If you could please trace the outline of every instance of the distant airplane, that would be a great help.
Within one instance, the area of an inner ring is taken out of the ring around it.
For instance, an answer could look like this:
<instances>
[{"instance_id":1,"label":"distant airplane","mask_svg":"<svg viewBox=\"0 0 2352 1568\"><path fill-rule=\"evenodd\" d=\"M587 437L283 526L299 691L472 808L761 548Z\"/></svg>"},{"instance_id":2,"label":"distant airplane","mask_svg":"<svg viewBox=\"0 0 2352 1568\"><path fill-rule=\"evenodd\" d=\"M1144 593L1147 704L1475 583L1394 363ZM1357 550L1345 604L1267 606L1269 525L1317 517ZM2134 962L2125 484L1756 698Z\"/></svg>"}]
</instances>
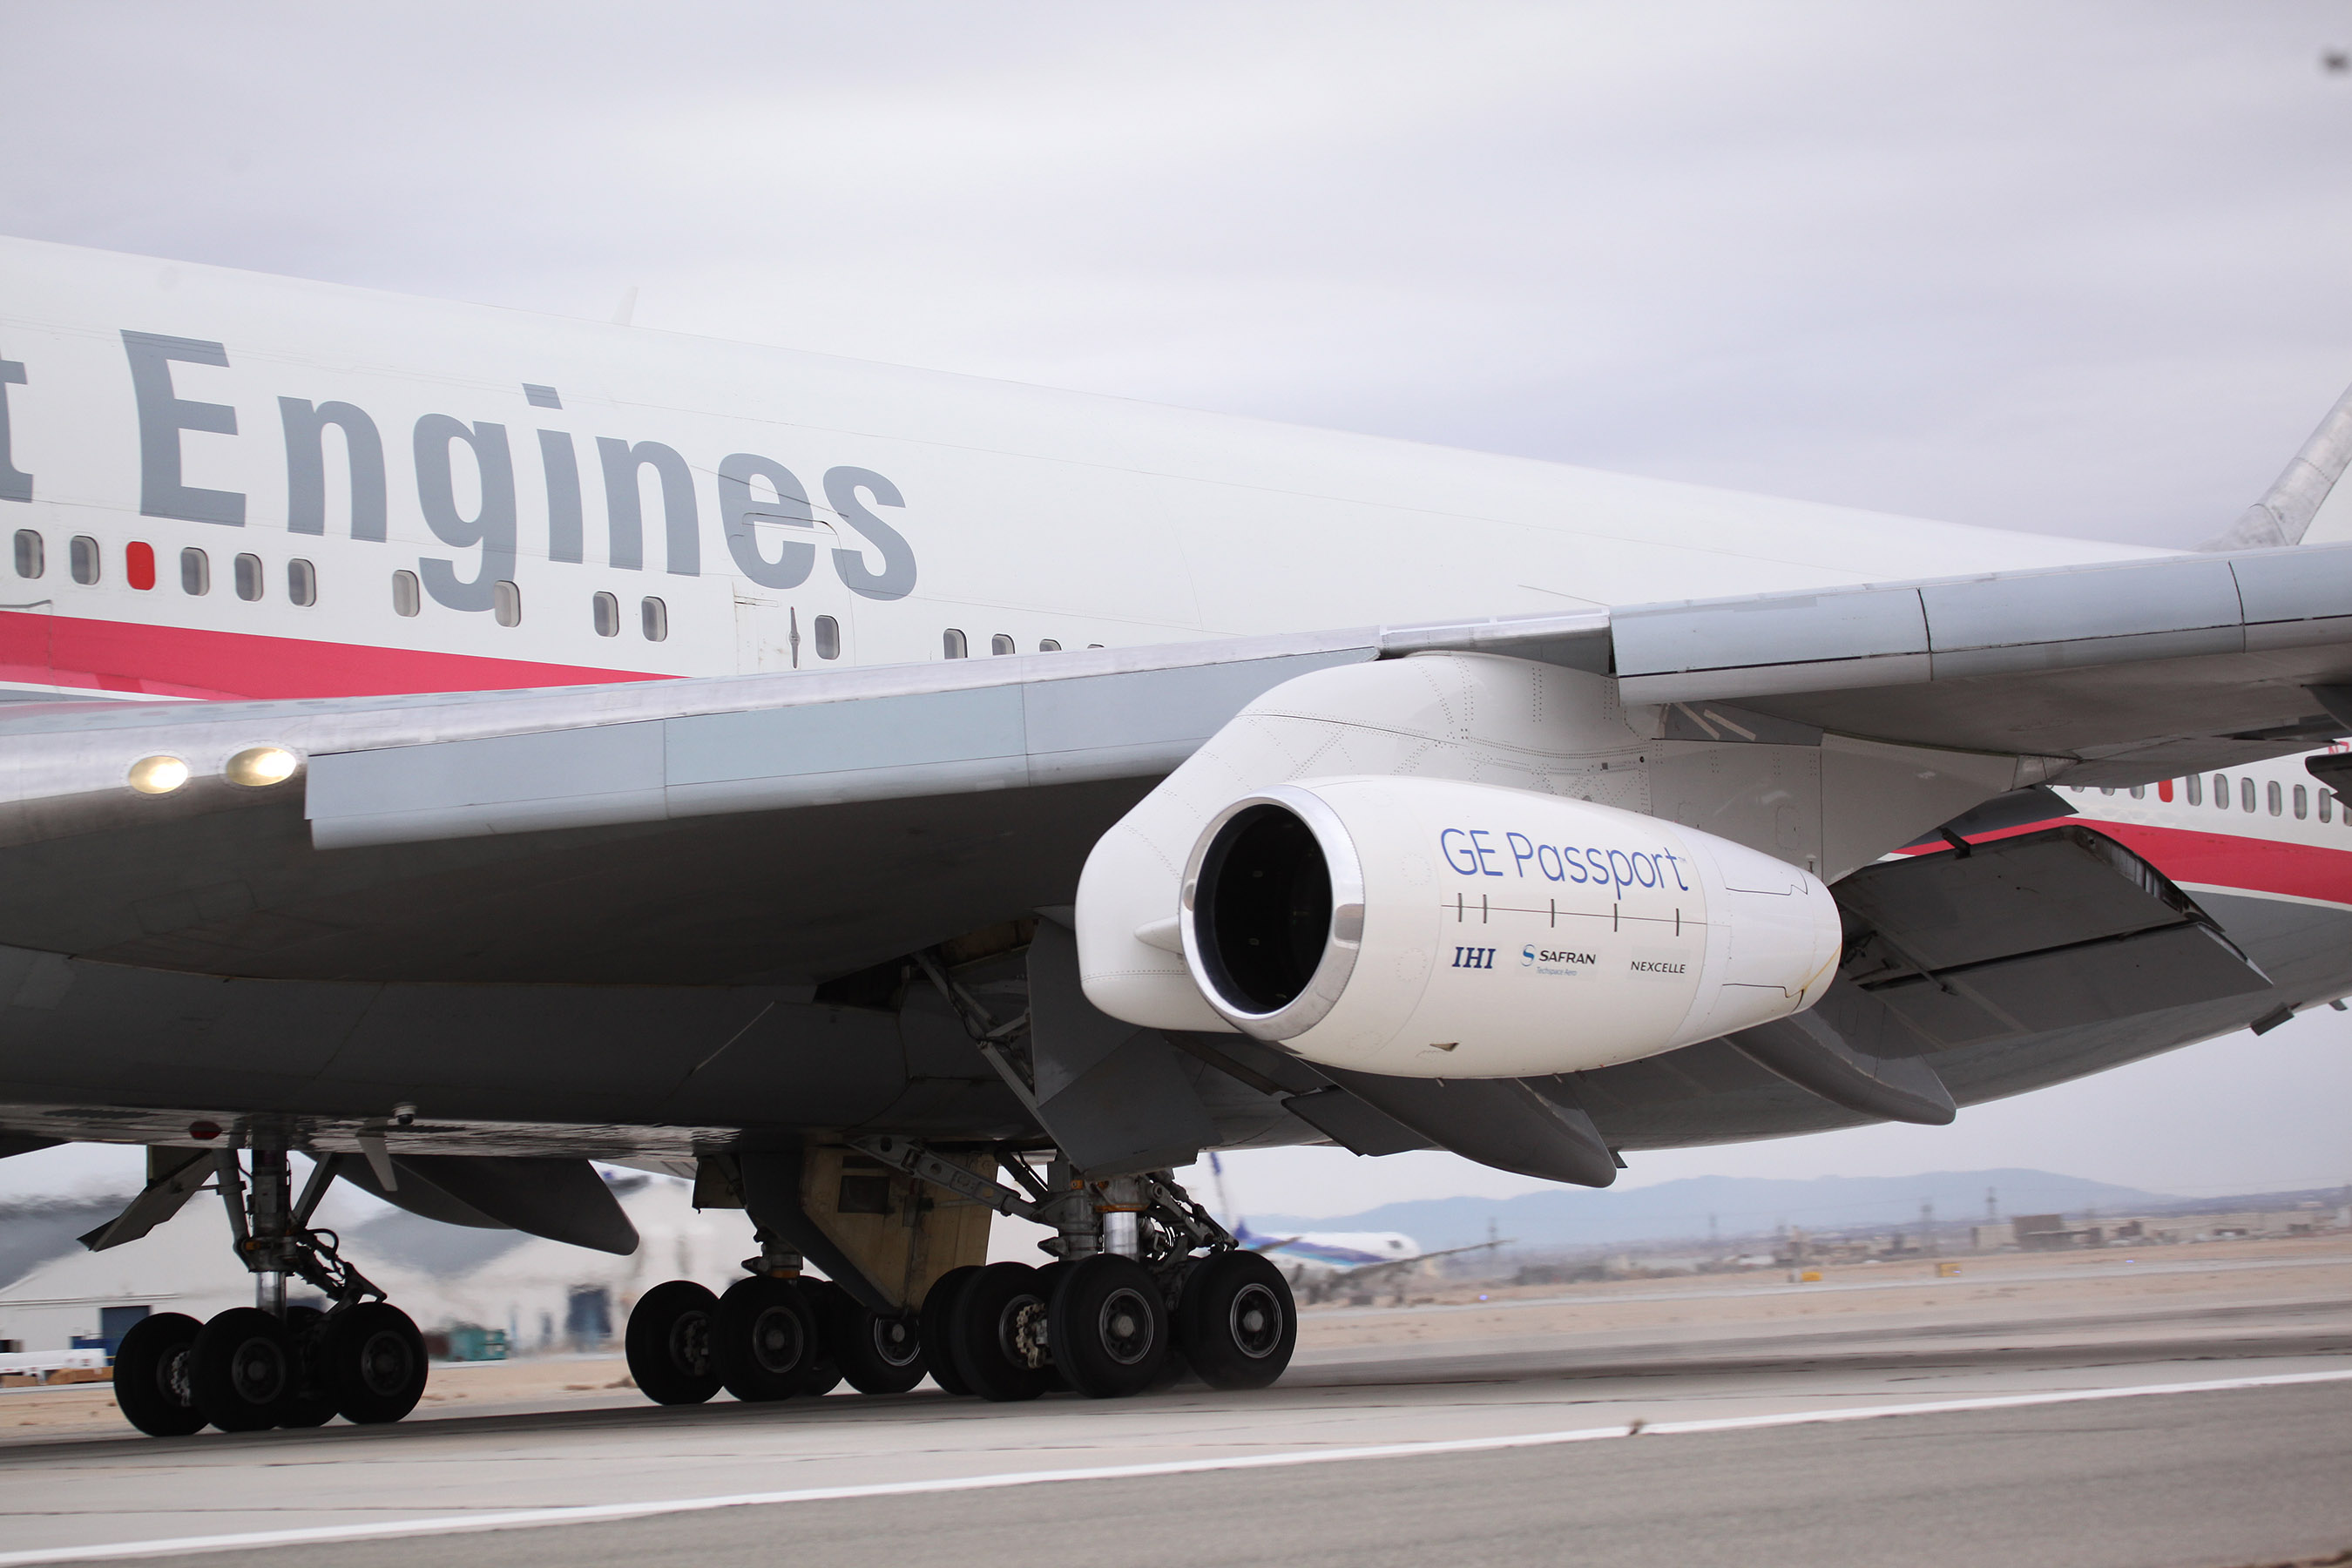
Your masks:
<instances>
[{"instance_id":1,"label":"distant airplane","mask_svg":"<svg viewBox=\"0 0 2352 1568\"><path fill-rule=\"evenodd\" d=\"M1423 1251L1414 1238L1401 1232L1299 1232L1287 1235L1270 1235L1252 1230L1245 1219L1233 1210L1225 1191L1221 1161L1212 1152L1210 1162L1222 1205L1232 1217L1231 1230L1241 1246L1271 1258L1308 1301L1320 1301L1335 1295L1366 1290L1433 1259L1509 1245L1509 1237L1431 1252Z\"/></svg>"}]
</instances>

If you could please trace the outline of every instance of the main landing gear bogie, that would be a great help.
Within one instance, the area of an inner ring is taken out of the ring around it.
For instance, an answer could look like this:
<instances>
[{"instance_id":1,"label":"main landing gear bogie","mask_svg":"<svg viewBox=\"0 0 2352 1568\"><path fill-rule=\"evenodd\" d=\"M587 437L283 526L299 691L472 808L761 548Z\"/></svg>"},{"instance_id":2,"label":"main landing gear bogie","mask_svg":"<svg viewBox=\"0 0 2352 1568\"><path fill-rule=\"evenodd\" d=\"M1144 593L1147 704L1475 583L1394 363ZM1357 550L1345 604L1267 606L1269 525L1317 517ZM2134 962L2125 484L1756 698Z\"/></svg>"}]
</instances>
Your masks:
<instances>
[{"instance_id":1,"label":"main landing gear bogie","mask_svg":"<svg viewBox=\"0 0 2352 1568\"><path fill-rule=\"evenodd\" d=\"M1260 1254L1230 1248L1188 1261L1181 1269L1172 1307L1160 1279L1136 1259L1109 1253L1035 1268L1011 1262L943 1275L925 1301L920 1321L936 1378L947 1392L1003 1402L1028 1400L1059 1384L1092 1397L1124 1397L1169 1384L1187 1367L1214 1389L1266 1387L1282 1374L1295 1352L1298 1321L1295 1299L1282 1273ZM953 1382L939 1373L943 1353L953 1356Z\"/></svg>"},{"instance_id":2,"label":"main landing gear bogie","mask_svg":"<svg viewBox=\"0 0 2352 1568\"><path fill-rule=\"evenodd\" d=\"M295 1305L281 1318L257 1308L230 1309L204 1322L179 1313L152 1314L127 1331L114 1356L114 1390L118 1406L135 1428L154 1436L188 1436L209 1426L226 1433L319 1427L340 1414L355 1425L399 1421L412 1411L422 1396L428 1364L421 1335L406 1314L383 1302L361 1302L329 1312Z\"/></svg>"},{"instance_id":3,"label":"main landing gear bogie","mask_svg":"<svg viewBox=\"0 0 2352 1568\"><path fill-rule=\"evenodd\" d=\"M1082 1181L1056 1156L1042 1181L1018 1153L1003 1158L1026 1196L896 1139L872 1138L856 1146L873 1158L992 1207L1055 1226L1058 1235L1041 1245L1055 1259L1041 1268L1012 1261L955 1267L940 1275L913 1313L879 1315L838 1283L798 1276L803 1259L763 1226L761 1255L722 1296L688 1280L649 1289L632 1310L625 1341L637 1385L659 1404L702 1403L723 1386L745 1403L824 1393L845 1379L864 1393L905 1393L928 1372L944 1393L1013 1404L1067 1390L1096 1398L1129 1396L1172 1384L1189 1371L1215 1389L1261 1388L1279 1379L1294 1354L1299 1319L1289 1282L1265 1257L1245 1249L1162 1171L1139 1176Z\"/></svg>"},{"instance_id":4,"label":"main landing gear bogie","mask_svg":"<svg viewBox=\"0 0 2352 1568\"><path fill-rule=\"evenodd\" d=\"M756 1273L735 1282L720 1296L692 1281L670 1281L647 1291L631 1312L623 1342L631 1373L640 1390L658 1404L680 1405L706 1403L723 1387L740 1402L758 1403L827 1394L844 1381L868 1394L903 1393L925 1374L924 1340L914 1321L875 1313L831 1281Z\"/></svg>"}]
</instances>

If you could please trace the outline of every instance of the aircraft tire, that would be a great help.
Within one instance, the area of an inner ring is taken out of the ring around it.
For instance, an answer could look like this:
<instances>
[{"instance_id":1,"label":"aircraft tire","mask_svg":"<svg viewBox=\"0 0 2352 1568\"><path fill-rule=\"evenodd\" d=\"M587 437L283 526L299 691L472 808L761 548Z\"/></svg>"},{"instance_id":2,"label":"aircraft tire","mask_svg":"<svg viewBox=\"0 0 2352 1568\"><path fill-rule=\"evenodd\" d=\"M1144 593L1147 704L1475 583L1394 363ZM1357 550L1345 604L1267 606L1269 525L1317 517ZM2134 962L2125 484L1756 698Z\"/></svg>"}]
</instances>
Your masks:
<instances>
[{"instance_id":1,"label":"aircraft tire","mask_svg":"<svg viewBox=\"0 0 2352 1568\"><path fill-rule=\"evenodd\" d=\"M625 1354L633 1380L647 1397L665 1405L708 1402L722 1385L712 1352L719 1300L707 1288L689 1280L672 1280L657 1286L641 1297L630 1315L624 1335Z\"/></svg>"},{"instance_id":2,"label":"aircraft tire","mask_svg":"<svg viewBox=\"0 0 2352 1568\"><path fill-rule=\"evenodd\" d=\"M333 1394L325 1379L323 1359L326 1314L314 1308L294 1305L286 1310L285 1326L295 1349L298 1375L296 1389L278 1425L289 1429L314 1428L329 1422L337 1413Z\"/></svg>"},{"instance_id":3,"label":"aircraft tire","mask_svg":"<svg viewBox=\"0 0 2352 1568\"><path fill-rule=\"evenodd\" d=\"M1265 1387L1277 1379L1286 1368L1296 1348L1298 1321L1295 1299L1280 1270L1260 1253L1234 1250L1212 1255L1194 1265L1185 1278L1175 1311L1177 1341L1194 1372L1213 1388L1229 1389Z\"/></svg>"},{"instance_id":4,"label":"aircraft tire","mask_svg":"<svg viewBox=\"0 0 2352 1568\"><path fill-rule=\"evenodd\" d=\"M852 1386L867 1394L900 1394L912 1389L925 1374L926 1363L918 1320L905 1315L885 1316L875 1312L841 1289L825 1304L824 1329L835 1364Z\"/></svg>"},{"instance_id":5,"label":"aircraft tire","mask_svg":"<svg viewBox=\"0 0 2352 1568\"><path fill-rule=\"evenodd\" d=\"M917 1316L917 1329L926 1371L944 1392L956 1396L969 1396L972 1392L956 1369L951 1335L955 1304L964 1285L981 1270L979 1266L967 1265L950 1269L937 1279L927 1293Z\"/></svg>"},{"instance_id":6,"label":"aircraft tire","mask_svg":"<svg viewBox=\"0 0 2352 1568\"><path fill-rule=\"evenodd\" d=\"M1133 1258L1103 1253L1076 1262L1053 1281L1049 1316L1050 1340L1055 1363L1073 1388L1091 1397L1125 1397L1148 1389L1168 1359L1171 1336L1168 1310L1150 1273Z\"/></svg>"},{"instance_id":7,"label":"aircraft tire","mask_svg":"<svg viewBox=\"0 0 2352 1568\"><path fill-rule=\"evenodd\" d=\"M1038 1282L1039 1271L1024 1264L1006 1262L985 1266L967 1280L959 1293L950 1327L958 1372L971 1392L991 1402L1015 1402L1034 1399L1046 1391L1050 1381L1044 1368L1032 1368L1015 1347L1015 1336L1025 1321L1045 1311L1046 1304Z\"/></svg>"},{"instance_id":8,"label":"aircraft tire","mask_svg":"<svg viewBox=\"0 0 2352 1568\"><path fill-rule=\"evenodd\" d=\"M226 1433L265 1430L278 1426L289 1411L299 1387L300 1373L298 1356L285 1325L276 1317L257 1308L237 1308L223 1311L206 1321L192 1342L188 1356L189 1384L193 1402L213 1426Z\"/></svg>"},{"instance_id":9,"label":"aircraft tire","mask_svg":"<svg viewBox=\"0 0 2352 1568\"><path fill-rule=\"evenodd\" d=\"M812 1300L811 1283L764 1275L739 1279L719 1298L710 1330L709 1360L721 1384L739 1400L751 1403L782 1400L809 1391L823 1356L818 1313Z\"/></svg>"},{"instance_id":10,"label":"aircraft tire","mask_svg":"<svg viewBox=\"0 0 2352 1568\"><path fill-rule=\"evenodd\" d=\"M151 1314L130 1327L115 1352L113 1390L118 1405L134 1428L153 1436L186 1436L203 1429L208 1419L194 1401L189 1380L189 1353L203 1324L184 1313Z\"/></svg>"},{"instance_id":11,"label":"aircraft tire","mask_svg":"<svg viewBox=\"0 0 2352 1568\"><path fill-rule=\"evenodd\" d=\"M422 1398L429 1370L423 1337L406 1313L384 1301L352 1305L330 1313L320 1343L320 1365L335 1410L353 1424L383 1424L402 1420Z\"/></svg>"}]
</instances>

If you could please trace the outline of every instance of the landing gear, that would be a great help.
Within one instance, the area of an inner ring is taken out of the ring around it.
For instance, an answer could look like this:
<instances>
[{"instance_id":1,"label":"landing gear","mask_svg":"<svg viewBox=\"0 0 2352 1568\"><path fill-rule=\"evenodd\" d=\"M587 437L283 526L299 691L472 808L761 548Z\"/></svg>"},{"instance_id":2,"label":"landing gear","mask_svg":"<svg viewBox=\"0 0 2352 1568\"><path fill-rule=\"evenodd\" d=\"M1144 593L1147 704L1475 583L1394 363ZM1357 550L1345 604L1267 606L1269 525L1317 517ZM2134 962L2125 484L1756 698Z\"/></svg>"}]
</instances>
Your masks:
<instances>
[{"instance_id":1,"label":"landing gear","mask_svg":"<svg viewBox=\"0 0 2352 1568\"><path fill-rule=\"evenodd\" d=\"M778 1400L809 1391L822 1353L816 1316L800 1285L788 1279L754 1275L734 1282L719 1300L711 1323L710 1360L723 1385L741 1402Z\"/></svg>"},{"instance_id":2,"label":"landing gear","mask_svg":"<svg viewBox=\"0 0 2352 1568\"><path fill-rule=\"evenodd\" d=\"M898 1393L912 1387L927 1371L946 1393L1015 1404L1059 1390L1117 1398L1171 1385L1190 1370L1218 1389L1265 1387L1288 1367L1299 1324L1290 1284L1266 1258L1245 1250L1166 1173L1087 1181L1059 1158L1039 1170L1013 1150L986 1151L1024 1190L1001 1185L973 1168L978 1150L945 1156L891 1136L852 1140L862 1168L842 1176L844 1192L877 1164L975 1205L1050 1226L1058 1233L1041 1246L1055 1260L1041 1268L1013 1262L953 1268L938 1276L915 1313L876 1313L837 1283L797 1277L802 1258L762 1225L761 1255L720 1299L689 1281L674 1281L647 1293L632 1314L626 1334L630 1364L643 1391L660 1403L699 1403L722 1384L747 1403L826 1392L845 1378L863 1393ZM869 1300L877 1292L855 1271L866 1264L836 1255L824 1267L843 1269ZM852 1167L836 1149L824 1178ZM878 1205L844 1211L861 1215L900 1212ZM968 1230L959 1247L985 1237Z\"/></svg>"},{"instance_id":3,"label":"landing gear","mask_svg":"<svg viewBox=\"0 0 2352 1568\"><path fill-rule=\"evenodd\" d=\"M1296 1346L1298 1313L1289 1283L1268 1259L1239 1245L1165 1173L1086 1182L1057 1158L1043 1181L1013 1154L999 1156L1027 1194L998 1185L901 1139L871 1137L856 1145L872 1158L994 1209L1055 1226L1059 1235L1041 1245L1058 1260L1041 1270L1009 1263L943 1275L923 1303L919 1327L933 1376L947 1392L1004 1401L1033 1398L1058 1384L1095 1397L1123 1397L1172 1383L1187 1364L1213 1387L1239 1389L1271 1384L1286 1368Z\"/></svg>"},{"instance_id":4,"label":"landing gear","mask_svg":"<svg viewBox=\"0 0 2352 1568\"><path fill-rule=\"evenodd\" d=\"M811 1397L820 1397L838 1386L844 1381L844 1372L837 1348L841 1336L838 1325L845 1312L855 1308L855 1300L838 1285L829 1280L809 1278L797 1281L814 1320L816 1329L815 1353L797 1392Z\"/></svg>"},{"instance_id":5,"label":"landing gear","mask_svg":"<svg viewBox=\"0 0 2352 1568\"><path fill-rule=\"evenodd\" d=\"M826 1342L844 1377L858 1391L871 1394L901 1394L912 1389L925 1374L925 1351L917 1320L904 1315L884 1317L835 1288L839 1300L830 1308L825 1325Z\"/></svg>"},{"instance_id":6,"label":"landing gear","mask_svg":"<svg viewBox=\"0 0 2352 1568\"><path fill-rule=\"evenodd\" d=\"M1260 1253L1234 1250L1213 1254L1192 1267L1183 1282L1176 1310L1177 1336L1192 1368L1213 1388L1231 1389L1266 1387L1282 1374L1294 1352L1299 1321L1287 1279Z\"/></svg>"},{"instance_id":7,"label":"landing gear","mask_svg":"<svg viewBox=\"0 0 2352 1568\"><path fill-rule=\"evenodd\" d=\"M959 1397L974 1393L957 1369L952 1335L956 1308L965 1285L982 1270L979 1266L966 1265L947 1271L932 1285L920 1309L917 1323L922 1361L933 1379L944 1392Z\"/></svg>"},{"instance_id":8,"label":"landing gear","mask_svg":"<svg viewBox=\"0 0 2352 1568\"><path fill-rule=\"evenodd\" d=\"M1048 1386L1046 1341L1048 1305L1036 1268L1009 1261L982 1268L963 1283L949 1318L948 1342L959 1378L971 1392L992 1402L1015 1402L1037 1398Z\"/></svg>"},{"instance_id":9,"label":"landing gear","mask_svg":"<svg viewBox=\"0 0 2352 1568\"><path fill-rule=\"evenodd\" d=\"M194 1318L180 1313L158 1313L141 1320L125 1333L115 1353L113 1387L118 1406L136 1429L153 1436L183 1436L200 1431L206 1424L206 1416L195 1405L190 1385L189 1353L203 1325Z\"/></svg>"},{"instance_id":10,"label":"landing gear","mask_svg":"<svg viewBox=\"0 0 2352 1568\"><path fill-rule=\"evenodd\" d=\"M238 1308L221 1312L207 1321L195 1337L189 1353L189 1382L194 1404L210 1424L226 1433L267 1430L279 1424L300 1384L300 1365L293 1341L281 1319L257 1308Z\"/></svg>"},{"instance_id":11,"label":"landing gear","mask_svg":"<svg viewBox=\"0 0 2352 1568\"><path fill-rule=\"evenodd\" d=\"M665 1405L708 1402L723 1384L712 1351L719 1301L708 1289L693 1281L673 1280L648 1290L630 1314L625 1335L625 1353L633 1380L647 1397Z\"/></svg>"},{"instance_id":12,"label":"landing gear","mask_svg":"<svg viewBox=\"0 0 2352 1568\"><path fill-rule=\"evenodd\" d=\"M1049 1338L1054 1362L1075 1389L1094 1397L1118 1397L1142 1392L1155 1381L1170 1354L1170 1315L1156 1281L1139 1261L1113 1254L1101 1254L1069 1264L1055 1283L1048 1312Z\"/></svg>"},{"instance_id":13,"label":"landing gear","mask_svg":"<svg viewBox=\"0 0 2352 1568\"><path fill-rule=\"evenodd\" d=\"M428 1372L423 1338L407 1314L383 1301L356 1303L324 1317L317 1356L326 1397L332 1409L354 1424L378 1424L400 1420L414 1409L422 1395ZM299 1424L317 1425L326 1417Z\"/></svg>"},{"instance_id":14,"label":"landing gear","mask_svg":"<svg viewBox=\"0 0 2352 1568\"><path fill-rule=\"evenodd\" d=\"M153 1436L189 1436L208 1424L226 1433L319 1426L339 1413L353 1422L392 1422L410 1414L421 1396L427 1371L423 1342L413 1322L338 1254L338 1237L308 1225L344 1155L320 1157L298 1201L291 1194L287 1149L255 1146L247 1163L234 1149L212 1155L215 1185L227 1209L237 1256L257 1277L257 1306L229 1310L204 1323L177 1313L152 1314L126 1332L115 1357L117 1403L135 1428ZM331 1304L325 1311L285 1300L289 1274L318 1289ZM182 1195L195 1188L174 1170Z\"/></svg>"}]
</instances>

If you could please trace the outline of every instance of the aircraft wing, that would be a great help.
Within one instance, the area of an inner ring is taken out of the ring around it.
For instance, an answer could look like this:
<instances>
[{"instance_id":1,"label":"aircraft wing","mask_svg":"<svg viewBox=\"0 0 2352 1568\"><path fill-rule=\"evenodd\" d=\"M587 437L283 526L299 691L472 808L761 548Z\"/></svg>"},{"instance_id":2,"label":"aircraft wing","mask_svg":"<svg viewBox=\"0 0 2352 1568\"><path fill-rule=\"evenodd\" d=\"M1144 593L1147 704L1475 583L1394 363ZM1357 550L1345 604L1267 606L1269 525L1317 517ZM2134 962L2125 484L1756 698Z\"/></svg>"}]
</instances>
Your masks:
<instances>
[{"instance_id":1,"label":"aircraft wing","mask_svg":"<svg viewBox=\"0 0 2352 1568\"><path fill-rule=\"evenodd\" d=\"M1627 702L1657 704L1666 736L1817 744L1823 732L2017 757L2016 781L2121 785L2308 750L2352 724L2352 544L2258 551L1590 612L876 668L531 691L225 704L31 704L0 715L0 934L18 1018L63 984L36 953L154 972L384 988L335 1028L384 1030L388 1054L450 1027L437 985L516 988L513 1017L564 1038L562 1021L642 1008L647 1035L677 1036L679 1088L647 1098L626 1057L567 1058L586 1121L620 1130L598 1153L678 1152L627 1127L726 1125L732 1098L694 1098L694 1074L763 1007L858 999L865 970L1070 901L1087 852L1139 798L1254 698L1311 669L1433 650L1484 651L1616 675ZM1717 1043L1577 1076L1576 1092L1615 1150L1853 1125L1891 1091L1849 1062L1828 1100ZM1441 1142L1230 1036L1188 1044L1191 1072L1370 1152ZM143 1103L202 1106L223 1081L285 1100L320 1067L256 1068L248 1037L295 1058L293 1024L221 1025L217 1043L137 1058ZM285 785L247 789L221 779L229 758L266 743L303 760ZM124 790L126 769L150 755L184 759L191 782L160 797ZM1990 1045L1982 1074L1953 1080L1963 1100L2024 1086ZM64 1112L9 1129L42 1136L115 1136ZM448 1033L446 1072L461 1075L476 1046ZM946 1083L909 1046L908 1074ZM907 1103L876 1100L868 1114L907 1118ZM2091 1051L2053 1075L2105 1065Z\"/></svg>"},{"instance_id":2,"label":"aircraft wing","mask_svg":"<svg viewBox=\"0 0 2352 1568\"><path fill-rule=\"evenodd\" d=\"M257 976L717 984L756 978L817 984L1023 911L1066 902L1087 849L1136 800L1253 698L1322 666L1444 649L1479 650L1617 674L1626 700L1665 704L1668 735L1818 742L1820 731L2021 757L2018 781L2119 785L2290 753L2351 729L2328 710L2352 694L2352 545L2296 548L1596 612L874 668L527 691L292 702L32 707L0 718L14 766L0 844L26 872L0 885L0 942L127 963ZM254 792L216 782L226 757L261 741L307 759L297 792ZM184 757L198 780L164 801L126 795L123 769L150 753Z\"/></svg>"}]
</instances>

